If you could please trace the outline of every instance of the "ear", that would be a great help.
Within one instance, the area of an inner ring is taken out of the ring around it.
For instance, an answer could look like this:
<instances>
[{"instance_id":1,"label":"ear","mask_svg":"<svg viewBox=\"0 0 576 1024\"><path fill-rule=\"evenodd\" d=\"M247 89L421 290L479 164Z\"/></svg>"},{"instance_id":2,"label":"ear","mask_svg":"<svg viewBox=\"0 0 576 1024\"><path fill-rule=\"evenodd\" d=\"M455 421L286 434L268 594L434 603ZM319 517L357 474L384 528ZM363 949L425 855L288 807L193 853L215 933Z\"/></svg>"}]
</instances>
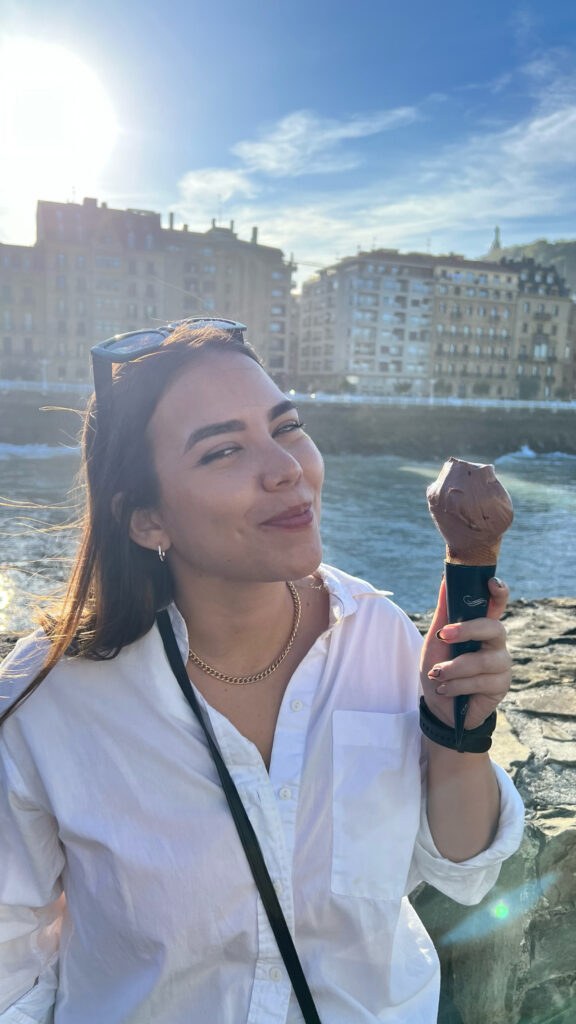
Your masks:
<instances>
[{"instance_id":1,"label":"ear","mask_svg":"<svg viewBox=\"0 0 576 1024\"><path fill-rule=\"evenodd\" d=\"M169 549L171 542L162 524L161 518L155 509L136 509L132 514L130 520L129 534L131 539L140 546L155 551L159 546L165 551Z\"/></svg>"}]
</instances>

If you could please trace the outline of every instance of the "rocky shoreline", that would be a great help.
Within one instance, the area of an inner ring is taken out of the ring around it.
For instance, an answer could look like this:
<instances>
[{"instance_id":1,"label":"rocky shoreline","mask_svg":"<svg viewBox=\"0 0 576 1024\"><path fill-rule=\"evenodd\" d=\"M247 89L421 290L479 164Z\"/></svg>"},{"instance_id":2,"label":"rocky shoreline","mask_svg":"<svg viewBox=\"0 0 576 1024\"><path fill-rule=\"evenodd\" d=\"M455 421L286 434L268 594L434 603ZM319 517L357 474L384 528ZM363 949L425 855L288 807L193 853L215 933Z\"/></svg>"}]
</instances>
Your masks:
<instances>
[{"instance_id":1,"label":"rocky shoreline","mask_svg":"<svg viewBox=\"0 0 576 1024\"><path fill-rule=\"evenodd\" d=\"M512 688L502 705L491 755L510 773L526 806L526 832L520 851L504 864L497 885L478 907L465 908L425 886L412 898L439 951L442 965L445 1009L440 1015L439 1024L570 1024L576 1022L576 957L573 946L576 933L576 597L512 602L505 618L513 664ZM423 633L429 625L425 616L412 616Z\"/></svg>"},{"instance_id":2,"label":"rocky shoreline","mask_svg":"<svg viewBox=\"0 0 576 1024\"><path fill-rule=\"evenodd\" d=\"M411 897L440 953L443 978L442 1006L438 1024L573 1024L576 1019L576 958L573 947L576 930L576 598L553 598L536 601L513 600L505 617L513 663L513 686L501 708L492 755L508 771L524 800L527 816L526 834L520 851L503 865L498 884L478 907L463 907L424 885ZM0 660L11 648L17 637L0 633ZM430 622L428 616L411 616L423 633Z\"/></svg>"}]
</instances>

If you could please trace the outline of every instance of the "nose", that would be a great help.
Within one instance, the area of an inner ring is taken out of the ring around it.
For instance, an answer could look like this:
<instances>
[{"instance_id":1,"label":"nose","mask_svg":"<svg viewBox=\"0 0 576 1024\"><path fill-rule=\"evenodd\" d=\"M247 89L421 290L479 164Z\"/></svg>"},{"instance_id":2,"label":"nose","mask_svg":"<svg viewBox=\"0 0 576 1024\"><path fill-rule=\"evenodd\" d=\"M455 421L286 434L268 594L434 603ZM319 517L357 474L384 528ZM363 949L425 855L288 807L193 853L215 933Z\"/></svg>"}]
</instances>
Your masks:
<instances>
[{"instance_id":1,"label":"nose","mask_svg":"<svg viewBox=\"0 0 576 1024\"><path fill-rule=\"evenodd\" d=\"M299 461L289 452L274 442L267 451L260 479L265 490L274 491L284 487L288 487L298 483L304 473Z\"/></svg>"}]
</instances>

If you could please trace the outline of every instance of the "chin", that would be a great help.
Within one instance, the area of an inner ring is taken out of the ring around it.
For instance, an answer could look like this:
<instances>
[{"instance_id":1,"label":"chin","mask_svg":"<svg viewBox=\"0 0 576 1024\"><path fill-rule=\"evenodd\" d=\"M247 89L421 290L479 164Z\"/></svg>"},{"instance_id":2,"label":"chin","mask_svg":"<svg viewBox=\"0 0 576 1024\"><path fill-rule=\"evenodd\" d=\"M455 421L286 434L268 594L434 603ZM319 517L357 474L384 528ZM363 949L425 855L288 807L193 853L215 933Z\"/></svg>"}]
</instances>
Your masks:
<instances>
[{"instance_id":1,"label":"chin","mask_svg":"<svg viewBox=\"0 0 576 1024\"><path fill-rule=\"evenodd\" d=\"M287 575L283 578L292 580L301 579L315 572L322 561L322 546L319 544L312 549L301 553L301 557L295 557L290 559L290 563L287 567Z\"/></svg>"}]
</instances>

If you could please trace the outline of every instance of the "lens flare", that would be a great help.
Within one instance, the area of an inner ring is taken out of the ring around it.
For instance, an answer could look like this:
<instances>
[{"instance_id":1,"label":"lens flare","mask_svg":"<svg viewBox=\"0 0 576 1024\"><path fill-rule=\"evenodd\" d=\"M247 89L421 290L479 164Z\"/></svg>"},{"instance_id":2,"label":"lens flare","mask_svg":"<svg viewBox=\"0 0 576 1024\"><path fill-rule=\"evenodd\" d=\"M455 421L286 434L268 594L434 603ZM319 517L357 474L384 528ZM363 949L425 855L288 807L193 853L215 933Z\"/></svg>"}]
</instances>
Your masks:
<instances>
[{"instance_id":1,"label":"lens flare","mask_svg":"<svg viewBox=\"0 0 576 1024\"><path fill-rule=\"evenodd\" d=\"M504 920L508 917L510 912L509 907L503 903L499 903L493 907L491 912L494 917L500 920Z\"/></svg>"},{"instance_id":2,"label":"lens flare","mask_svg":"<svg viewBox=\"0 0 576 1024\"><path fill-rule=\"evenodd\" d=\"M557 872L551 872L537 880L528 882L512 890L502 893L496 901L486 902L473 911L462 921L439 939L438 946L462 944L486 937L497 928L505 927L515 921L536 905L557 878Z\"/></svg>"}]
</instances>

